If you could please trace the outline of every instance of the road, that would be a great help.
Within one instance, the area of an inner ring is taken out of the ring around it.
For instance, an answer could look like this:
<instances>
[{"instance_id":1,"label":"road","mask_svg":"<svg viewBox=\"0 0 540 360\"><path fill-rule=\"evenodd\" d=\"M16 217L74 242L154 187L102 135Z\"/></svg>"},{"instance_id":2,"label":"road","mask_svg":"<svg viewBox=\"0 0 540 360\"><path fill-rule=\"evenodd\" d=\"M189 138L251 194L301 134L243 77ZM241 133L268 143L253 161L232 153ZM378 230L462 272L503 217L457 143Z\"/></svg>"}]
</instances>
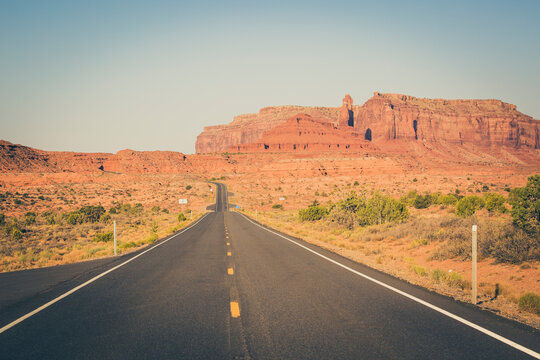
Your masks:
<instances>
[{"instance_id":1,"label":"road","mask_svg":"<svg viewBox=\"0 0 540 360\"><path fill-rule=\"evenodd\" d=\"M224 185L216 183L216 208L189 228L146 249L119 257L59 267L0 274L0 359L363 359L533 359L540 351L540 333L531 328L403 282L302 241L265 229L240 213L227 211L228 201Z\"/></svg>"}]
</instances>

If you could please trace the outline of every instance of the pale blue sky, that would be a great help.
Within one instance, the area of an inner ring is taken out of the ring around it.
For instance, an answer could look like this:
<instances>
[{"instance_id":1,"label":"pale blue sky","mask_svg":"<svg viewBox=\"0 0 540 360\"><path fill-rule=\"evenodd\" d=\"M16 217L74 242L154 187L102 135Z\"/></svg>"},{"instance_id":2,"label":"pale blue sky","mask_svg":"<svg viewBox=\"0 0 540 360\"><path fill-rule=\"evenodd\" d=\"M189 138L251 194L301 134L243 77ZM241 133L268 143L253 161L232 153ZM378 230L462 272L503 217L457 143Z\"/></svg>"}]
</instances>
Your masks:
<instances>
[{"instance_id":1,"label":"pale blue sky","mask_svg":"<svg viewBox=\"0 0 540 360\"><path fill-rule=\"evenodd\" d=\"M339 106L344 93L351 93L356 104L363 104L375 91L403 93L420 97L464 98L497 98L517 105L520 111L540 120L540 1L271 1L84 1L0 0L0 138L47 150L68 150L90 152L114 152L127 148L139 150L170 150L193 153L196 138L204 126L229 123L236 114L258 111L263 106L292 104L305 105Z\"/></svg>"}]
</instances>

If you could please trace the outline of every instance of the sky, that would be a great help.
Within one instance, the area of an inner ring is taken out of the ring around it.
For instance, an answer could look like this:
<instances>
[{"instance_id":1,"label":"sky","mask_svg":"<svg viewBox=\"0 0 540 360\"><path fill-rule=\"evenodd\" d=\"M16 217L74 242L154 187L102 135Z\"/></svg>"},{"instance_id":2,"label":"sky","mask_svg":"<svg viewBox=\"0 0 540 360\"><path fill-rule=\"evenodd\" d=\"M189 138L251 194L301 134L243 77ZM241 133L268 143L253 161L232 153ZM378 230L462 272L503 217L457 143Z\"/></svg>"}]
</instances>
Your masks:
<instances>
[{"instance_id":1,"label":"sky","mask_svg":"<svg viewBox=\"0 0 540 360\"><path fill-rule=\"evenodd\" d=\"M344 94L351 94L356 104L363 104L375 91L398 93L430 98L495 98L517 105L519 111L540 120L540 1L317 1L163 1L116 1L0 0L0 139L45 150L91 152L115 152L127 148L137 150L169 150L194 154L196 137L207 126L229 123L235 115L257 112L261 107L277 105L340 106Z\"/></svg>"}]
</instances>

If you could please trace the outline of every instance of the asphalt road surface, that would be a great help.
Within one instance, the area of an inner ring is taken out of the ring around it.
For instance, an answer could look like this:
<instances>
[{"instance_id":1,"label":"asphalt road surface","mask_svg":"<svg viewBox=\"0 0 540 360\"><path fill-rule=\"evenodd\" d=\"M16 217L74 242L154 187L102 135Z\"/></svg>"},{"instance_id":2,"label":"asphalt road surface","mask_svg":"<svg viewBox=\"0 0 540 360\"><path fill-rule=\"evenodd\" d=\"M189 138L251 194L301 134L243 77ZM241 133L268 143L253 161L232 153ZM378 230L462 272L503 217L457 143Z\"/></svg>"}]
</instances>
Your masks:
<instances>
[{"instance_id":1,"label":"asphalt road surface","mask_svg":"<svg viewBox=\"0 0 540 360\"><path fill-rule=\"evenodd\" d=\"M227 211L227 193L224 186L216 183L216 202L214 209L191 227L135 253L112 258L59 267L0 274L0 359L378 359L523 359L539 357L540 335L536 330L408 284L301 241L266 229L239 213Z\"/></svg>"}]
</instances>

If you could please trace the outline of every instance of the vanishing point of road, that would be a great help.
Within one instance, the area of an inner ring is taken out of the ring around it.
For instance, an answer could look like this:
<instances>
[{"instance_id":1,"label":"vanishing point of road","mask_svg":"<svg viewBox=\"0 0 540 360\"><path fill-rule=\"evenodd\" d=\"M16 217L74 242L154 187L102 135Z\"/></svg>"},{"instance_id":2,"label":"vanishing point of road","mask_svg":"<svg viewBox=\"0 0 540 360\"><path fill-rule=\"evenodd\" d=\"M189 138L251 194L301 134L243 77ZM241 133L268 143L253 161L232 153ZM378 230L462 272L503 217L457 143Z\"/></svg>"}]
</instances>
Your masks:
<instances>
[{"instance_id":1,"label":"vanishing point of road","mask_svg":"<svg viewBox=\"0 0 540 360\"><path fill-rule=\"evenodd\" d=\"M409 284L302 241L265 228L238 212L229 212L225 185L216 183L216 203L211 212L189 227L142 250L117 257L48 268L0 274L0 359L522 359L539 358L540 334L537 330Z\"/></svg>"}]
</instances>

